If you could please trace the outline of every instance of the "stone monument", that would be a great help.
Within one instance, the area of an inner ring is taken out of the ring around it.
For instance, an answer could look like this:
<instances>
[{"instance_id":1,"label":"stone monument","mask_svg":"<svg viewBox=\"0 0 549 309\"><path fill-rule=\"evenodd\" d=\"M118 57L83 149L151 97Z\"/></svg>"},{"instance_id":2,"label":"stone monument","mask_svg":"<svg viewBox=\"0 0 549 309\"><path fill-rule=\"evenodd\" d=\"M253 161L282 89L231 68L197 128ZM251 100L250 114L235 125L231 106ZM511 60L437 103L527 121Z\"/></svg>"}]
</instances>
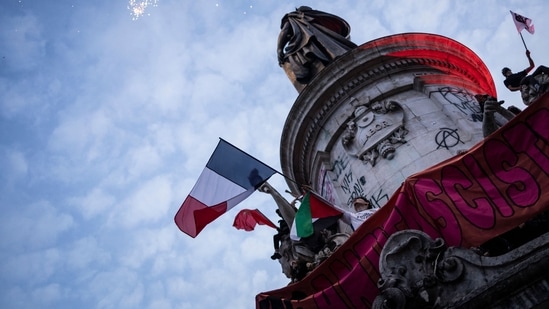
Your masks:
<instances>
[{"instance_id":1,"label":"stone monument","mask_svg":"<svg viewBox=\"0 0 549 309\"><path fill-rule=\"evenodd\" d=\"M527 110L516 117L498 103L494 82L487 67L473 51L453 39L430 33L403 33L380 38L357 46L349 40L350 27L343 19L308 7L301 7L283 17L277 50L279 62L299 94L287 117L282 134L280 150L282 170L292 195L299 196L305 186L340 208L352 211L350 204L357 197L364 197L379 210L355 231L340 229L348 238L338 239L337 248L305 274L278 290L261 293L255 298L258 308L506 308L506 301L513 306L542 307L548 304L549 286L549 262L543 261L548 249L548 230L538 231L523 243L496 256L480 249L484 241L521 227L549 209L549 200L544 191L549 182L549 136L545 117L549 117L549 94L536 93ZM290 260L281 261L288 274L299 246L289 243ZM279 209L285 205L277 192ZM304 255L311 260L316 254L309 252Z\"/></svg>"}]
</instances>

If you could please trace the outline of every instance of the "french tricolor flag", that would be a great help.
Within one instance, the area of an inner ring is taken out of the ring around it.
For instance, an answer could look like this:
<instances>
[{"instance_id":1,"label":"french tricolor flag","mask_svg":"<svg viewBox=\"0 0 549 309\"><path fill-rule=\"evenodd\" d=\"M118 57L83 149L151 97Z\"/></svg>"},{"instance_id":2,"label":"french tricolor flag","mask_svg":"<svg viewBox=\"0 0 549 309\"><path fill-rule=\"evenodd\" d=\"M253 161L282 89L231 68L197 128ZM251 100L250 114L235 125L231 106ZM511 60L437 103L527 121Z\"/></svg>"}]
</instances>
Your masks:
<instances>
[{"instance_id":1,"label":"french tricolor flag","mask_svg":"<svg viewBox=\"0 0 549 309\"><path fill-rule=\"evenodd\" d=\"M218 144L202 173L191 191L176 214L174 220L181 231L194 238L202 231L205 226L247 198L270 177L277 171L227 142L221 139Z\"/></svg>"}]
</instances>

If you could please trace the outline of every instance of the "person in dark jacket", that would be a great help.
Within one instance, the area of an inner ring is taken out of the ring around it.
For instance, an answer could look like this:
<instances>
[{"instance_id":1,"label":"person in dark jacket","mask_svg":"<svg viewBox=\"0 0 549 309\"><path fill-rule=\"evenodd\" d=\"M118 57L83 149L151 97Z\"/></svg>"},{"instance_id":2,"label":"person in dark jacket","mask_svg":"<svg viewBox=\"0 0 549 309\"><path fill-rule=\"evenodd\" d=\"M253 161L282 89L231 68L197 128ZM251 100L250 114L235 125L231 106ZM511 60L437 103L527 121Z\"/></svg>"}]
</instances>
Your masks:
<instances>
[{"instance_id":1,"label":"person in dark jacket","mask_svg":"<svg viewBox=\"0 0 549 309\"><path fill-rule=\"evenodd\" d=\"M528 59L529 63L529 67L517 73L513 73L507 66L502 69L502 73L505 77L504 84L510 91L517 91L521 90L521 85L537 85L538 83L534 77L540 74L549 74L549 68L544 66L539 66L531 75L527 75L535 66L534 62L530 55L530 51L526 49L526 55Z\"/></svg>"}]
</instances>

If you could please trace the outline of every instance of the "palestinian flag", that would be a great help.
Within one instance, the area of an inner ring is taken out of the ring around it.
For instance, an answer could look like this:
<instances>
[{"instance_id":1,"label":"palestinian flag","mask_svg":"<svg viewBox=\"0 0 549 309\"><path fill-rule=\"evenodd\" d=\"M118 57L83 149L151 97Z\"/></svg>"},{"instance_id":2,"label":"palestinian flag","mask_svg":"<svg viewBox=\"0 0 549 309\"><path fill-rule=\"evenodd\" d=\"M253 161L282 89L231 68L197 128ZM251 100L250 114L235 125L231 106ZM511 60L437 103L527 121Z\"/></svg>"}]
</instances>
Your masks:
<instances>
[{"instance_id":1,"label":"palestinian flag","mask_svg":"<svg viewBox=\"0 0 549 309\"><path fill-rule=\"evenodd\" d=\"M316 231L320 231L334 224L341 216L342 212L319 197L314 194L307 192L303 199L294 219L290 233L290 238L295 241L312 236Z\"/></svg>"}]
</instances>

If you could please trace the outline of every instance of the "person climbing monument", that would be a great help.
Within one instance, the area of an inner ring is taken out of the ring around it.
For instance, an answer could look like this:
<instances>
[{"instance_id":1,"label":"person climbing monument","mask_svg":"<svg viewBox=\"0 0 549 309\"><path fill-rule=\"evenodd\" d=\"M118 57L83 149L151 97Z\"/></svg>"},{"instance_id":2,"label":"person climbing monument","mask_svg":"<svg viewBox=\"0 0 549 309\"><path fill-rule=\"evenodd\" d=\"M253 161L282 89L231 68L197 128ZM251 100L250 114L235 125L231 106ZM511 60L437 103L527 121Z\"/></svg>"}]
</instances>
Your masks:
<instances>
[{"instance_id":1,"label":"person climbing monument","mask_svg":"<svg viewBox=\"0 0 549 309\"><path fill-rule=\"evenodd\" d=\"M535 87L539 88L539 83L535 77L541 74L549 75L549 68L542 65L537 68L531 75L527 75L535 66L534 62L530 55L530 51L526 49L526 56L529 62L529 66L525 69L517 73L513 73L511 69L507 67L502 68L502 73L505 77L504 84L510 91L517 91L521 90L521 85L526 85Z\"/></svg>"}]
</instances>

